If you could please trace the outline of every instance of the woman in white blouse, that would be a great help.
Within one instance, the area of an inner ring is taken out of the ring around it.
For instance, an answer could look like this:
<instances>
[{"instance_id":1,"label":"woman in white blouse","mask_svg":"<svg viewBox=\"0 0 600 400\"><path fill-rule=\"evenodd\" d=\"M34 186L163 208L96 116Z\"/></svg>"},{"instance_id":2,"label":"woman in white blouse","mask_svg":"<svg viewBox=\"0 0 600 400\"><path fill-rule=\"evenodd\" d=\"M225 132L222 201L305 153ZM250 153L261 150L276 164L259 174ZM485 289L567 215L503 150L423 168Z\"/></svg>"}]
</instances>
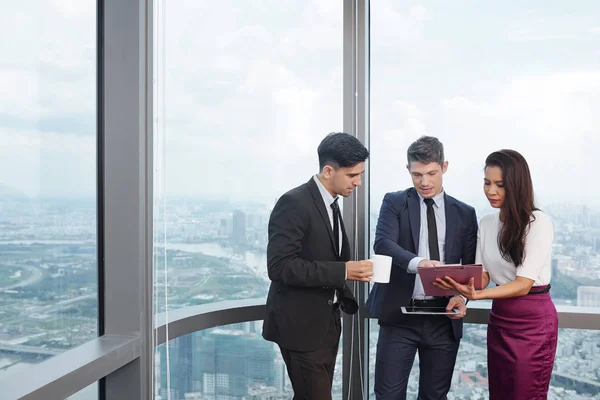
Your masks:
<instances>
[{"instance_id":1,"label":"woman in white blouse","mask_svg":"<svg viewBox=\"0 0 600 400\"><path fill-rule=\"evenodd\" d=\"M553 227L550 218L534 206L533 186L528 164L521 154L513 150L500 150L489 155L485 165L484 192L492 207L499 209L498 213L484 216L480 221L476 262L484 265L483 290L475 290L473 280L467 285L461 285L449 278L439 282L439 286L448 288L448 284L470 300L493 299L487 332L489 389L491 400L525 400L546 399L555 357L558 332L557 312L549 294L551 275L551 257L553 237ZM487 288L490 280L496 283L497 287Z\"/></svg>"}]
</instances>

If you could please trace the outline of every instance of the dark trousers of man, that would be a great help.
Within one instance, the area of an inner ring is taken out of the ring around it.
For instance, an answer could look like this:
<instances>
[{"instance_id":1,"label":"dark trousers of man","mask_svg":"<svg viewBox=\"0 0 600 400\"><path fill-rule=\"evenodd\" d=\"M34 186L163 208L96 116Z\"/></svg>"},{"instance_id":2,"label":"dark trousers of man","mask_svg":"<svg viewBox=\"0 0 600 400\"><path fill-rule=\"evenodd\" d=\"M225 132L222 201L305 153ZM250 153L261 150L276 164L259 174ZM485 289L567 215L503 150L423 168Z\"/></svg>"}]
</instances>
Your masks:
<instances>
[{"instance_id":1,"label":"dark trousers of man","mask_svg":"<svg viewBox=\"0 0 600 400\"><path fill-rule=\"evenodd\" d=\"M455 363L460 341L455 339L451 321L447 316L411 315L404 321L393 326L380 325L375 371L375 382L374 387L377 400L405 400L407 396L407 384L417 351L419 355L420 368L418 400L444 400L450 388Z\"/></svg>"},{"instance_id":2,"label":"dark trousers of man","mask_svg":"<svg viewBox=\"0 0 600 400\"><path fill-rule=\"evenodd\" d=\"M301 352L280 348L294 392L293 400L331 400L331 396L332 384L341 331L341 319L339 309L334 309L331 316L330 323L326 336L321 345L317 350L309 352Z\"/></svg>"}]
</instances>

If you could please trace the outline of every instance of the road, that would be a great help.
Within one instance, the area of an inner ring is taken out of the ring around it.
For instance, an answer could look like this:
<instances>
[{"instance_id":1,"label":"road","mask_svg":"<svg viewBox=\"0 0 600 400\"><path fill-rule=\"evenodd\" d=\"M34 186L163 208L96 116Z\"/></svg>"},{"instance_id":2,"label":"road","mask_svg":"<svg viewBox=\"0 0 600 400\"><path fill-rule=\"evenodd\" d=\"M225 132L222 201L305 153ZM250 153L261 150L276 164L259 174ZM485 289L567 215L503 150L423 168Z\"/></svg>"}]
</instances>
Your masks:
<instances>
[{"instance_id":1,"label":"road","mask_svg":"<svg viewBox=\"0 0 600 400\"><path fill-rule=\"evenodd\" d=\"M29 278L14 284L0 288L0 292L3 292L9 290L34 284L41 280L43 275L40 269L36 267L26 265L22 265L21 268L29 270L33 274Z\"/></svg>"}]
</instances>

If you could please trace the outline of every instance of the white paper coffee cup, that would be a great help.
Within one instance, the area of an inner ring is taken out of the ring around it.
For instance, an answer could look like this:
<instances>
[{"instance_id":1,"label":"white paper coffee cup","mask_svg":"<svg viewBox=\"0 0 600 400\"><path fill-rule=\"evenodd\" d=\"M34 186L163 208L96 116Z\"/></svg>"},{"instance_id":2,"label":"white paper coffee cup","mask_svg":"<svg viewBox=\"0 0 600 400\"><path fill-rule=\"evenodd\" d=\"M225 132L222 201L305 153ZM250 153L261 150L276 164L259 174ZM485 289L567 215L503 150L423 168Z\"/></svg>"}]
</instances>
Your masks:
<instances>
[{"instance_id":1,"label":"white paper coffee cup","mask_svg":"<svg viewBox=\"0 0 600 400\"><path fill-rule=\"evenodd\" d=\"M374 255L370 258L373 263L373 275L370 282L385 283L389 283L390 279L392 263L392 257L384 255Z\"/></svg>"}]
</instances>

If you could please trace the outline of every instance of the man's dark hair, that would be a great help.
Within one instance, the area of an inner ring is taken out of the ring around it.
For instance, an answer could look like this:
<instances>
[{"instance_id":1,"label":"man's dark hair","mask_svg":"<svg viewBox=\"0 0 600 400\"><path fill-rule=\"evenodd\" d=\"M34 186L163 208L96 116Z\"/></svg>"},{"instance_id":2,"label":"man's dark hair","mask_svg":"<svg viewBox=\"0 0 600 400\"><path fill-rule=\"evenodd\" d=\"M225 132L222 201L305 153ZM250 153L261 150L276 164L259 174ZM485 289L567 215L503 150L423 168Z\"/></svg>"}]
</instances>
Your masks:
<instances>
[{"instance_id":1,"label":"man's dark hair","mask_svg":"<svg viewBox=\"0 0 600 400\"><path fill-rule=\"evenodd\" d=\"M365 161L369 156L369 152L363 144L355 137L346 133L330 133L323 139L318 148L319 165L321 172L325 165L329 165L335 168L353 167L355 165Z\"/></svg>"},{"instance_id":2,"label":"man's dark hair","mask_svg":"<svg viewBox=\"0 0 600 400\"><path fill-rule=\"evenodd\" d=\"M443 145L436 137L428 136L422 136L410 145L407 151L407 159L409 164L414 161L420 162L426 164L435 162L443 166L444 160L444 150Z\"/></svg>"}]
</instances>

